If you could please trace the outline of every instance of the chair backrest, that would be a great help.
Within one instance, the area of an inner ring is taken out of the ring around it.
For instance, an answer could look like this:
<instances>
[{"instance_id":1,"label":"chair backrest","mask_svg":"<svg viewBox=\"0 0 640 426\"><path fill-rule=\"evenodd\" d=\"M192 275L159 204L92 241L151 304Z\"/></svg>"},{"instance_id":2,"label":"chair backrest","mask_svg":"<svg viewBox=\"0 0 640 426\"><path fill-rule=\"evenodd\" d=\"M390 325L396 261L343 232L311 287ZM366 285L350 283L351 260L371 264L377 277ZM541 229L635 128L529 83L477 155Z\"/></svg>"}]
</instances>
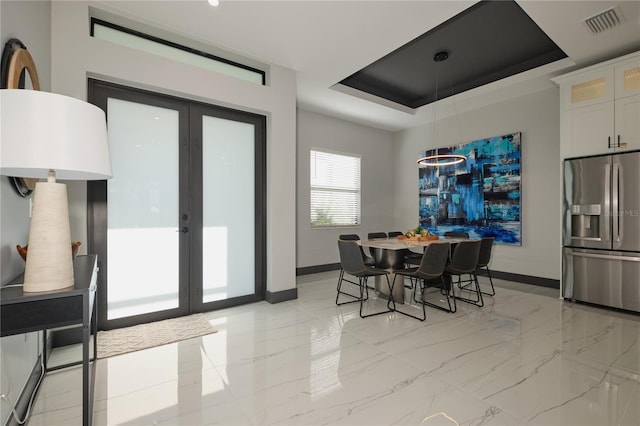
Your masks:
<instances>
[{"instance_id":1,"label":"chair backrest","mask_svg":"<svg viewBox=\"0 0 640 426\"><path fill-rule=\"evenodd\" d=\"M350 241L338 240L338 245L339 249L341 266L344 271L350 274L360 273L366 271L366 267L360 250L360 246L354 241Z\"/></svg>"},{"instance_id":2,"label":"chair backrest","mask_svg":"<svg viewBox=\"0 0 640 426\"><path fill-rule=\"evenodd\" d=\"M348 241L359 241L360 239L359 235L355 234L341 234L343 235L339 235L339 240Z\"/></svg>"},{"instance_id":3,"label":"chair backrest","mask_svg":"<svg viewBox=\"0 0 640 426\"><path fill-rule=\"evenodd\" d=\"M456 238L469 238L469 234L466 232L447 231L444 234L445 237Z\"/></svg>"},{"instance_id":4,"label":"chair backrest","mask_svg":"<svg viewBox=\"0 0 640 426\"><path fill-rule=\"evenodd\" d=\"M383 239L387 238L387 234L384 232L374 232L372 233L368 233L368 239Z\"/></svg>"},{"instance_id":5,"label":"chair backrest","mask_svg":"<svg viewBox=\"0 0 640 426\"><path fill-rule=\"evenodd\" d=\"M419 266L417 272L419 274L424 274L434 276L438 276L442 274L449 258L450 248L450 244L447 242L443 243L439 242L429 244L425 249Z\"/></svg>"},{"instance_id":6,"label":"chair backrest","mask_svg":"<svg viewBox=\"0 0 640 426\"><path fill-rule=\"evenodd\" d=\"M402 232L398 231L392 231L387 233L389 238L396 237L403 235L405 235Z\"/></svg>"},{"instance_id":7,"label":"chair backrest","mask_svg":"<svg viewBox=\"0 0 640 426\"><path fill-rule=\"evenodd\" d=\"M452 258L448 265L449 268L461 273L471 273L476 270L478 263L481 241L482 240L470 240L468 241L462 241L456 244L452 254Z\"/></svg>"},{"instance_id":8,"label":"chair backrest","mask_svg":"<svg viewBox=\"0 0 640 426\"><path fill-rule=\"evenodd\" d=\"M485 267L489 264L491 257L492 248L494 241L494 237L485 237L481 239L480 252L479 251L478 267Z\"/></svg>"}]
</instances>

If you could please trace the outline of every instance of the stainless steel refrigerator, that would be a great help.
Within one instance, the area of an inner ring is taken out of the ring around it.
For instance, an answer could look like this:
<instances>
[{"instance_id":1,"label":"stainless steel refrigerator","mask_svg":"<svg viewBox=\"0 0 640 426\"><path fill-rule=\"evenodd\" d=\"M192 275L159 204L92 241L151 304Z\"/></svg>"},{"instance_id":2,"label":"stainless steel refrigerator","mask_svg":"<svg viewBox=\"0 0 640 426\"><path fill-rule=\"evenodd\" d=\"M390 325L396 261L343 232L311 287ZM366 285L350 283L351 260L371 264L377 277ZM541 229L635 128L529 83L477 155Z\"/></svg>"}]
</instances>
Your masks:
<instances>
[{"instance_id":1,"label":"stainless steel refrigerator","mask_svg":"<svg viewBox=\"0 0 640 426\"><path fill-rule=\"evenodd\" d=\"M564 160L563 239L563 298L640 312L640 151Z\"/></svg>"}]
</instances>

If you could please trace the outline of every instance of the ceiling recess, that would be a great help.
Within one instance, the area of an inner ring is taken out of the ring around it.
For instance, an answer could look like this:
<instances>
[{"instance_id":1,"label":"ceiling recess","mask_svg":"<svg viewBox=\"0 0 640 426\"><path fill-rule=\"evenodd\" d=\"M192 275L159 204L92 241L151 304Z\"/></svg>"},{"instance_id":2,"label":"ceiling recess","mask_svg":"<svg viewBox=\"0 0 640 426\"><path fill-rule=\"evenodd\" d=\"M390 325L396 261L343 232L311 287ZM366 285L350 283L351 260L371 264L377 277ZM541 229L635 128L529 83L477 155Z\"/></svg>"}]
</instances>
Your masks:
<instances>
[{"instance_id":1,"label":"ceiling recess","mask_svg":"<svg viewBox=\"0 0 640 426\"><path fill-rule=\"evenodd\" d=\"M540 28L524 11L516 1L479 1L462 12L340 81L341 85L414 109L445 98L566 58L566 54ZM444 50L450 54L443 72L443 85L437 88L436 77L438 63L433 60L435 54Z\"/></svg>"},{"instance_id":2,"label":"ceiling recess","mask_svg":"<svg viewBox=\"0 0 640 426\"><path fill-rule=\"evenodd\" d=\"M597 34L615 27L619 25L623 22L623 16L618 6L615 6L590 17L584 20L584 24L592 34Z\"/></svg>"}]
</instances>

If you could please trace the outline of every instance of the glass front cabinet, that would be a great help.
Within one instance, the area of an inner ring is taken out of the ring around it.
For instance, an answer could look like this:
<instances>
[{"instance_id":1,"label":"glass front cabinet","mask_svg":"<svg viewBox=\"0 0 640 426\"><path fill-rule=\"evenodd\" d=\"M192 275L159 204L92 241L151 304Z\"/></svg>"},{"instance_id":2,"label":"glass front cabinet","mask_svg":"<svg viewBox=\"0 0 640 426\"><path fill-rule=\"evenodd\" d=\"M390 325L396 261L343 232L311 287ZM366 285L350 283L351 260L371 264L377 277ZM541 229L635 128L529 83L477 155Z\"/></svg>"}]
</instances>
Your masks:
<instances>
[{"instance_id":1,"label":"glass front cabinet","mask_svg":"<svg viewBox=\"0 0 640 426\"><path fill-rule=\"evenodd\" d=\"M560 86L561 106L561 153L563 158L600 154L611 152L640 149L640 52L628 55L564 75L552 80Z\"/></svg>"}]
</instances>

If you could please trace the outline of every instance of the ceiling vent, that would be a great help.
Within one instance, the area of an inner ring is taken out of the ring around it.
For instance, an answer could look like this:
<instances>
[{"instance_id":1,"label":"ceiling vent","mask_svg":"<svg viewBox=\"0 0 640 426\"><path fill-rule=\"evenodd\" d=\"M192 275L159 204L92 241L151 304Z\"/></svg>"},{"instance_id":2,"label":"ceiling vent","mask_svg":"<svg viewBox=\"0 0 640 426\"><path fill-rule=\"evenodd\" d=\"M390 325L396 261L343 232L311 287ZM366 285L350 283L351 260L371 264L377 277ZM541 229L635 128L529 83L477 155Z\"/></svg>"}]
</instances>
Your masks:
<instances>
[{"instance_id":1,"label":"ceiling vent","mask_svg":"<svg viewBox=\"0 0 640 426\"><path fill-rule=\"evenodd\" d=\"M618 6L615 6L592 16L584 20L584 24L591 33L595 35L620 25L623 21L623 16Z\"/></svg>"}]
</instances>

